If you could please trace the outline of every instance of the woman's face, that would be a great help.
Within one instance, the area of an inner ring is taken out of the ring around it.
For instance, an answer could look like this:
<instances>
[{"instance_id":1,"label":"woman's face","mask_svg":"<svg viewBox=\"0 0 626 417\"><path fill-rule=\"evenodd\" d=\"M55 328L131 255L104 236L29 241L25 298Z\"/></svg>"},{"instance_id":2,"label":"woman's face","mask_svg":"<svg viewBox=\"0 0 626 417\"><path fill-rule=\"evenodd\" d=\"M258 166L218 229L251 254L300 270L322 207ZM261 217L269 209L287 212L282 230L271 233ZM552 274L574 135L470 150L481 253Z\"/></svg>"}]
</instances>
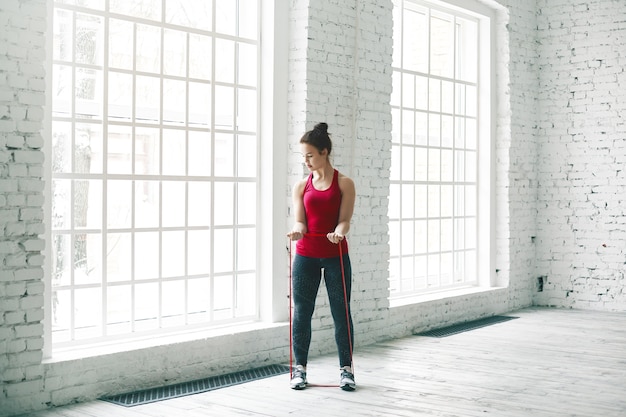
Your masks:
<instances>
[{"instance_id":1,"label":"woman's face","mask_svg":"<svg viewBox=\"0 0 626 417\"><path fill-rule=\"evenodd\" d=\"M313 146L309 144L303 143L301 146L301 151L304 163L310 171L313 171L324 167L327 162L327 151L325 148L321 153Z\"/></svg>"}]
</instances>

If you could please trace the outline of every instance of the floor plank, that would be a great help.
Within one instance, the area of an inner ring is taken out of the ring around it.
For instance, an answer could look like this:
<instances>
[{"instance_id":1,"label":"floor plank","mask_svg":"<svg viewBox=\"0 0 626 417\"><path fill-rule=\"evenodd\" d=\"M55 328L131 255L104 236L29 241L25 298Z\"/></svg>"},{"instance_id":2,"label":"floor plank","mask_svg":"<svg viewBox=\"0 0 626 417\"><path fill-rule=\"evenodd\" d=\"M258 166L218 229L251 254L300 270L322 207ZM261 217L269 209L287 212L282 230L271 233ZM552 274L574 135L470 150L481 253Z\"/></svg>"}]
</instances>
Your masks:
<instances>
[{"instance_id":1,"label":"floor plank","mask_svg":"<svg viewBox=\"0 0 626 417\"><path fill-rule=\"evenodd\" d=\"M289 377L282 375L208 392L134 407L124 407L99 401L62 407L31 414L35 417L62 417L253 416L399 416L473 417L482 416L513 417L558 417L569 416L592 417L626 417L626 314L588 311L530 308L511 313L520 318L443 338L414 336L360 348L355 351L355 373L358 387L356 392L344 392L335 387L310 387L302 391L294 391L288 388ZM335 354L312 359L309 365L309 383L337 384L338 373Z\"/></svg>"}]
</instances>

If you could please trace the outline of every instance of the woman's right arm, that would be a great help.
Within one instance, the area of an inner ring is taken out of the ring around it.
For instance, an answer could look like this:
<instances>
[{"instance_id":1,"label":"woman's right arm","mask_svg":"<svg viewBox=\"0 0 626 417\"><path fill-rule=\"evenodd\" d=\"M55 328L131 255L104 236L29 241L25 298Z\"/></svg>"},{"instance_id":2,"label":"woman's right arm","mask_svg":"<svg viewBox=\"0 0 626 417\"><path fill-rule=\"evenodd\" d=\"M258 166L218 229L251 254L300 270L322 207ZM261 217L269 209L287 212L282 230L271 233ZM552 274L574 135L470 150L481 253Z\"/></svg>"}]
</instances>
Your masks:
<instances>
[{"instance_id":1,"label":"woman's right arm","mask_svg":"<svg viewBox=\"0 0 626 417\"><path fill-rule=\"evenodd\" d=\"M294 216L295 214L295 222L291 231L286 235L292 240L299 240L307 233L306 218L303 201L303 194L306 180L299 181L294 187L292 193Z\"/></svg>"}]
</instances>

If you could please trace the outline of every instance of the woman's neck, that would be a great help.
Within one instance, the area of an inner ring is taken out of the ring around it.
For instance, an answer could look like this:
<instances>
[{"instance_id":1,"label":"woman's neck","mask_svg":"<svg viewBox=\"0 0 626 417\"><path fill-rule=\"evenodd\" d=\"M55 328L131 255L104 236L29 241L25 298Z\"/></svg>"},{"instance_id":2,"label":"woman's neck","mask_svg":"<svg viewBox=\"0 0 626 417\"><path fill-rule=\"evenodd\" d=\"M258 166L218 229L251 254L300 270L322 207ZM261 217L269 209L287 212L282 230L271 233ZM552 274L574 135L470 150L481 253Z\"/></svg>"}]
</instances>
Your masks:
<instances>
[{"instance_id":1,"label":"woman's neck","mask_svg":"<svg viewBox=\"0 0 626 417\"><path fill-rule=\"evenodd\" d=\"M314 179L317 181L324 181L326 178L331 177L334 175L334 170L333 166L329 163L324 166L324 167L314 171L313 173L314 175Z\"/></svg>"}]
</instances>

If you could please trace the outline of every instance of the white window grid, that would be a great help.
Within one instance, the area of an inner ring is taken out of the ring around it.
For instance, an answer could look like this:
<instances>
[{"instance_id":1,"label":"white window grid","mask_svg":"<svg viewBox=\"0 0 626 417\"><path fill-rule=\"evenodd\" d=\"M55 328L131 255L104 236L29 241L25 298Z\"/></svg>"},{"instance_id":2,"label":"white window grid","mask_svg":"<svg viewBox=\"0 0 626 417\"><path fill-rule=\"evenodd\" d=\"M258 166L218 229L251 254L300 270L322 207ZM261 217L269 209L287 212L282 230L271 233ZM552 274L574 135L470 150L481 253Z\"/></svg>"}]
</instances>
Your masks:
<instances>
[{"instance_id":1,"label":"white window grid","mask_svg":"<svg viewBox=\"0 0 626 417\"><path fill-rule=\"evenodd\" d=\"M396 298L477 285L478 255L478 166L479 162L478 119L478 92L479 20L471 15L427 2L403 0L394 0L394 49L392 111L392 158L389 215L390 253L390 297Z\"/></svg>"},{"instance_id":2,"label":"white window grid","mask_svg":"<svg viewBox=\"0 0 626 417\"><path fill-rule=\"evenodd\" d=\"M61 347L107 339L248 320L258 317L258 284L256 255L258 154L258 104L260 9L259 0L66 0L53 3L52 111L51 214L51 344Z\"/></svg>"}]
</instances>

